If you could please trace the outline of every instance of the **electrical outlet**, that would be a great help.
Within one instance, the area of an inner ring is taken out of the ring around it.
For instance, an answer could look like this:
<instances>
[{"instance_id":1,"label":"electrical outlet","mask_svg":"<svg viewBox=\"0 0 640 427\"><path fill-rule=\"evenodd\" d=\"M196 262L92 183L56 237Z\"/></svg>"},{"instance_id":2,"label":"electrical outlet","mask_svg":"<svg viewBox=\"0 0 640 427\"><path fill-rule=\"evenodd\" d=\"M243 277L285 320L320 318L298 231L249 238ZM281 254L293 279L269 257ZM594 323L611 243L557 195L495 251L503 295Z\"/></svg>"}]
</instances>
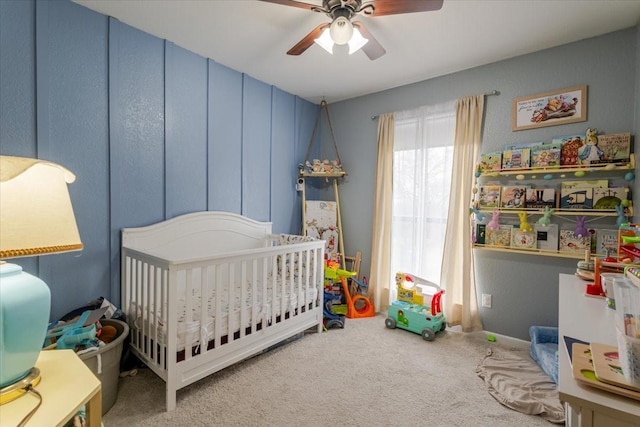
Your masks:
<instances>
[{"instance_id":1,"label":"electrical outlet","mask_svg":"<svg viewBox=\"0 0 640 427\"><path fill-rule=\"evenodd\" d=\"M492 304L492 298L491 294L482 294L482 307L489 308L491 308Z\"/></svg>"}]
</instances>

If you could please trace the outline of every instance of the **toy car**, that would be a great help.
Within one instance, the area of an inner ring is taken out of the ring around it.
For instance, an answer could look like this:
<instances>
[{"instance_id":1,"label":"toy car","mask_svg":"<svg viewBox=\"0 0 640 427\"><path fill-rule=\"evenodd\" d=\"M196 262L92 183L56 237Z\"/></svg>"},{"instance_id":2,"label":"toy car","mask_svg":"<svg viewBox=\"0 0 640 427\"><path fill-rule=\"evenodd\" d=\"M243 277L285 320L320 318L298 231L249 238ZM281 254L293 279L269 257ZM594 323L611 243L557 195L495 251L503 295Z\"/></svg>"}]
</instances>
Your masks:
<instances>
[{"instance_id":1,"label":"toy car","mask_svg":"<svg viewBox=\"0 0 640 427\"><path fill-rule=\"evenodd\" d=\"M399 328L407 330L421 335L426 341L432 341L435 337L436 333L445 330L446 326L446 321L445 316L441 312L435 315L431 315L431 308L424 305L414 304L404 301L394 301L390 306L388 310L388 316L385 321L385 326L390 329Z\"/></svg>"},{"instance_id":2,"label":"toy car","mask_svg":"<svg viewBox=\"0 0 640 427\"><path fill-rule=\"evenodd\" d=\"M444 292L437 284L413 275L405 273L396 273L396 284L398 288L398 300L391 303L385 322L385 326L390 329L399 328L404 329L419 334L427 341L431 341L435 339L436 333L446 330L446 319L441 309L441 298ZM435 288L437 291L432 297L430 306L424 305L424 296L419 292L415 285L420 284ZM411 286L405 286L405 281L411 282Z\"/></svg>"}]
</instances>

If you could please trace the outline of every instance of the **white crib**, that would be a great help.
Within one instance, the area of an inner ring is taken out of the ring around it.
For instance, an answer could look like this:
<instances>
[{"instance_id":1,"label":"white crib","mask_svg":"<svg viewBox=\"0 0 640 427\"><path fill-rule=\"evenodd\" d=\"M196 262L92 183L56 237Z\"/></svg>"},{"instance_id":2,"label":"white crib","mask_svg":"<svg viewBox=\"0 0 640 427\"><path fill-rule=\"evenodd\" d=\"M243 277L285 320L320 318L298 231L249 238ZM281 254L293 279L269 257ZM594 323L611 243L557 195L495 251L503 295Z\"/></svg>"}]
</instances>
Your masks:
<instances>
[{"instance_id":1,"label":"white crib","mask_svg":"<svg viewBox=\"0 0 640 427\"><path fill-rule=\"evenodd\" d=\"M166 408L170 411L176 407L176 391L217 371L243 360L314 326L322 332L322 316L324 241L298 236L271 234L271 223L255 221L237 214L222 212L199 212L184 215L149 226L122 229L122 304L130 329L130 348L138 357L166 382Z\"/></svg>"}]
</instances>

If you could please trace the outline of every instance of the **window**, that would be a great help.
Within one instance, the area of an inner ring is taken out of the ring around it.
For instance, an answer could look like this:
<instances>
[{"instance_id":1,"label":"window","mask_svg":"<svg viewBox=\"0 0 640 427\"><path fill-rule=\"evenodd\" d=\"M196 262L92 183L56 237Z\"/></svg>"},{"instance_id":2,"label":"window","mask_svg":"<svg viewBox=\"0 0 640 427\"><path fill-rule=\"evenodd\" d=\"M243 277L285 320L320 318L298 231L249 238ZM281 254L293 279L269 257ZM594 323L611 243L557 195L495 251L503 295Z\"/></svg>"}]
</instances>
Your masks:
<instances>
[{"instance_id":1,"label":"window","mask_svg":"<svg viewBox=\"0 0 640 427\"><path fill-rule=\"evenodd\" d=\"M400 271L413 274L439 284L449 201L456 114L454 101L439 105L423 107L415 110L395 113L395 126L393 172L393 197L391 243L391 284L396 272ZM391 286L391 298L395 300L395 287Z\"/></svg>"}]
</instances>

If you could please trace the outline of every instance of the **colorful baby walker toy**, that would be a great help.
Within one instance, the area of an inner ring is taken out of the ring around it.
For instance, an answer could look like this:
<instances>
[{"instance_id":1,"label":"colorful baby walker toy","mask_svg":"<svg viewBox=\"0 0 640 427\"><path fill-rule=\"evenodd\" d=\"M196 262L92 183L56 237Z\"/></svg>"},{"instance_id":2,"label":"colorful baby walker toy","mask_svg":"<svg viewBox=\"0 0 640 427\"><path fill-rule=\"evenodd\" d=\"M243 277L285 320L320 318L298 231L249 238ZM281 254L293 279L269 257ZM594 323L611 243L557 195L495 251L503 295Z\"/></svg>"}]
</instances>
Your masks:
<instances>
[{"instance_id":1,"label":"colorful baby walker toy","mask_svg":"<svg viewBox=\"0 0 640 427\"><path fill-rule=\"evenodd\" d=\"M401 328L421 335L425 340L430 341L435 340L436 333L446 330L446 319L441 308L441 299L444 292L437 284L411 274L399 272L396 275L396 283L398 290L398 300L392 302L388 310L388 316L385 321L385 326L390 329ZM428 286L437 289L431 298L430 306L424 304L424 296L421 291L416 285Z\"/></svg>"}]
</instances>

